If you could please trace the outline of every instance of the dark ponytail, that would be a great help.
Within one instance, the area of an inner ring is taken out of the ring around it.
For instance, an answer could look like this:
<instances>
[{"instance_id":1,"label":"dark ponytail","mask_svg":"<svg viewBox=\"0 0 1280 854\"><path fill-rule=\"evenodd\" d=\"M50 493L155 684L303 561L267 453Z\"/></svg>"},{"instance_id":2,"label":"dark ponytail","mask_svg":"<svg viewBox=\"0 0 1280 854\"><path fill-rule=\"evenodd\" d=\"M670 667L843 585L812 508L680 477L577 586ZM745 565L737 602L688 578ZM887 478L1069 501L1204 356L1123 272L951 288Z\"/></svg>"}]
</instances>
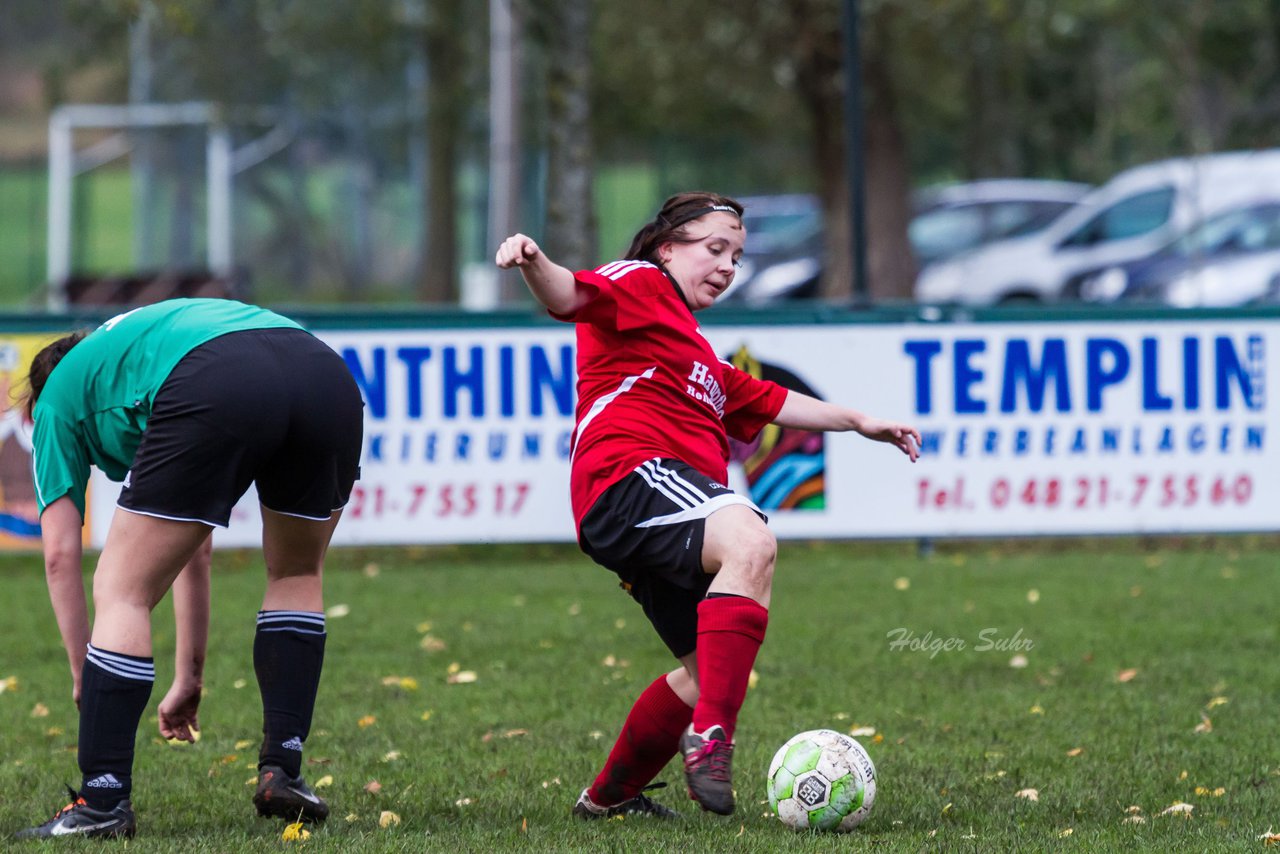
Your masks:
<instances>
[{"instance_id":1,"label":"dark ponytail","mask_svg":"<svg viewBox=\"0 0 1280 854\"><path fill-rule=\"evenodd\" d=\"M58 339L41 349L32 360L27 379L27 387L21 398L22 408L28 421L32 420L34 407L47 382L49 375L71 349L88 335L88 330L80 330Z\"/></svg>"},{"instance_id":2,"label":"dark ponytail","mask_svg":"<svg viewBox=\"0 0 1280 854\"><path fill-rule=\"evenodd\" d=\"M696 240L688 235L688 225L706 215L718 211L732 213L741 219L744 207L738 202L728 197L708 192L687 192L673 195L665 202L653 221L647 224L635 235L624 260L640 260L658 263L657 250L663 243L688 243Z\"/></svg>"}]
</instances>

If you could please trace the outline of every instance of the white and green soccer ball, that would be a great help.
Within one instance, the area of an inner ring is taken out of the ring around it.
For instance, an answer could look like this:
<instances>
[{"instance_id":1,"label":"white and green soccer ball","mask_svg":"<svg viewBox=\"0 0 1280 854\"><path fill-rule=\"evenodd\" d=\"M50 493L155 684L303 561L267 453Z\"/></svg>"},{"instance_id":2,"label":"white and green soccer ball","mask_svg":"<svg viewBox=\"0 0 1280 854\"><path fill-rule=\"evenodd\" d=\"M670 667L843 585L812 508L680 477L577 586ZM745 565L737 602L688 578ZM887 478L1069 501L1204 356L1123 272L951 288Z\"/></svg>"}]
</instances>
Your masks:
<instances>
[{"instance_id":1,"label":"white and green soccer ball","mask_svg":"<svg viewBox=\"0 0 1280 854\"><path fill-rule=\"evenodd\" d=\"M863 821L872 809L876 792L876 773L870 757L856 740L833 730L815 730L800 733L789 740L776 752L769 768L767 786L770 805L782 822L795 829L849 831Z\"/></svg>"}]
</instances>

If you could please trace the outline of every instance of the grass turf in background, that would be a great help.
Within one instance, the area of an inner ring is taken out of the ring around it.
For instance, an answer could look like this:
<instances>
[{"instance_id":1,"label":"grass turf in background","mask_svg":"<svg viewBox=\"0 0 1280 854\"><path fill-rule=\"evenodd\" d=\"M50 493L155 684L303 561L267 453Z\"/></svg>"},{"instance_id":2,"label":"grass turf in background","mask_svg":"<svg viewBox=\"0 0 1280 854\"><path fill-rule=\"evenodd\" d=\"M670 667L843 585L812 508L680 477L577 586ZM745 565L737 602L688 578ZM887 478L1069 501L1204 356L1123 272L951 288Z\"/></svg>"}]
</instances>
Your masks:
<instances>
[{"instance_id":1,"label":"grass turf in background","mask_svg":"<svg viewBox=\"0 0 1280 854\"><path fill-rule=\"evenodd\" d=\"M768 638L739 724L735 771L740 810L727 820L700 813L685 796L678 762L668 766L658 798L686 814L684 823L574 821L568 810L601 763L633 699L670 661L636 607L602 571L568 547L338 550L331 554L325 595L331 615L325 670L304 772L330 802L334 816L303 843L307 850L904 850L928 849L1257 850L1260 836L1280 823L1280 738L1274 725L1276 622L1270 601L1280 554L1274 537L1151 543L1118 540L956 544L922 560L908 544L783 544ZM280 846L284 824L255 818L249 800L261 725L250 651L263 571L251 552L215 555L212 628L200 744L170 748L155 735L154 710L172 675L173 620L166 601L155 618L158 680L140 735L135 781L140 850L218 851ZM0 834L42 820L60 805L60 782L77 783L70 685L37 556L0 558L7 607L0 639L0 679L16 678L0 697ZM795 731L818 727L875 729L861 737L880 775L875 811L850 837L797 835L765 815L764 773L774 750ZM1174 804L1189 804L1191 813L1160 814Z\"/></svg>"}]
</instances>

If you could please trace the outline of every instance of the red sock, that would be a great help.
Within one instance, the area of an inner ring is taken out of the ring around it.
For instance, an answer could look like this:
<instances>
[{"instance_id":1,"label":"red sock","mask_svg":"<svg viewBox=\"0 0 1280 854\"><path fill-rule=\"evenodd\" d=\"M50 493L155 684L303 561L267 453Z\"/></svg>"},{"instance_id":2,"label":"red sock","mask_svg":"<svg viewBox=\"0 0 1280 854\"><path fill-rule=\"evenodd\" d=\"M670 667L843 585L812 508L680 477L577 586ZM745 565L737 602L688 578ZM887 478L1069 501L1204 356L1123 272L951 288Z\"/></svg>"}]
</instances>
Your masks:
<instances>
[{"instance_id":1,"label":"red sock","mask_svg":"<svg viewBox=\"0 0 1280 854\"><path fill-rule=\"evenodd\" d=\"M642 693L633 706L603 769L587 792L594 804L602 806L614 806L636 796L663 768L678 750L679 738L691 720L692 710L670 687L665 674L656 680Z\"/></svg>"},{"instance_id":2,"label":"red sock","mask_svg":"<svg viewBox=\"0 0 1280 854\"><path fill-rule=\"evenodd\" d=\"M702 732L714 725L721 725L732 740L738 712L745 698L750 673L760 646L763 641L768 620L768 610L753 600L739 595L704 599L698 606L697 660L700 695L693 712L692 722L695 731Z\"/></svg>"}]
</instances>

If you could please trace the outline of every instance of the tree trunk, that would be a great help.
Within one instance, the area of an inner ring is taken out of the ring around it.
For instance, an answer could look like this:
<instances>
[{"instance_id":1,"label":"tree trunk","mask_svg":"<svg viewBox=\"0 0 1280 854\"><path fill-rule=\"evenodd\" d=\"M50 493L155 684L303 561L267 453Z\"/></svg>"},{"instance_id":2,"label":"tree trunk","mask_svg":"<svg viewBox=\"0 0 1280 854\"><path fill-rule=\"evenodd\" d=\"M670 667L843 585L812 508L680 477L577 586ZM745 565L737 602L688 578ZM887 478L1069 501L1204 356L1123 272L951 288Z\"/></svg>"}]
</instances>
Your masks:
<instances>
[{"instance_id":1,"label":"tree trunk","mask_svg":"<svg viewBox=\"0 0 1280 854\"><path fill-rule=\"evenodd\" d=\"M464 59L460 38L463 4L458 0L436 0L431 5L431 16L425 29L426 57L428 69L427 114L428 166L426 172L427 187L422 195L425 202L422 221L425 232L421 241L424 255L418 289L419 298L424 302L441 303L456 302L458 297L457 276L458 261L456 220L457 210L456 167L458 141L461 130L462 75Z\"/></svg>"},{"instance_id":2,"label":"tree trunk","mask_svg":"<svg viewBox=\"0 0 1280 854\"><path fill-rule=\"evenodd\" d=\"M555 0L544 5L553 11L554 25L544 31L548 37L548 167L546 243L550 256L569 269L583 269L594 264L596 249L596 224L592 191L593 151L590 123L590 0Z\"/></svg>"},{"instance_id":3,"label":"tree trunk","mask_svg":"<svg viewBox=\"0 0 1280 854\"><path fill-rule=\"evenodd\" d=\"M867 92L866 139L868 264L872 300L912 299L917 269L908 234L911 217L911 184L907 154L889 62L893 52L889 21L890 10L882 6L871 16L868 40L874 48L864 53L863 79Z\"/></svg>"},{"instance_id":4,"label":"tree trunk","mask_svg":"<svg viewBox=\"0 0 1280 854\"><path fill-rule=\"evenodd\" d=\"M865 286L872 300L911 298L916 270L907 234L910 217L910 181L896 98L887 65L890 54L888 24L892 10L881 6L869 20L870 32L861 76L866 93L865 152L866 233L869 282ZM842 36L836 17L834 29L812 23L823 19L801 2L794 2L791 7L795 36L792 47L796 65L796 84L811 118L815 167L826 227L824 264L820 295L829 299L849 299L853 292L853 237L851 233L843 99Z\"/></svg>"}]
</instances>

